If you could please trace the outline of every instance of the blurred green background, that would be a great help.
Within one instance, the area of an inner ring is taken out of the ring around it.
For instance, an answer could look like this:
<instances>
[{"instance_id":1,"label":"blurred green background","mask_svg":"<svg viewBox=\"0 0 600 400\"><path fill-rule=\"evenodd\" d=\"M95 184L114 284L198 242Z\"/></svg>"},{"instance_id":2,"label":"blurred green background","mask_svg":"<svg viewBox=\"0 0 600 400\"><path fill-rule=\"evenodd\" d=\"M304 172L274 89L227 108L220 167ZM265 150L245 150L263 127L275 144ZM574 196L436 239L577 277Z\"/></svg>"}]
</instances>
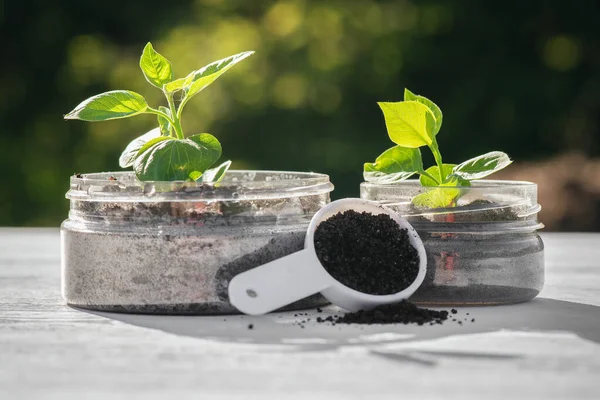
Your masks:
<instances>
[{"instance_id":1,"label":"blurred green background","mask_svg":"<svg viewBox=\"0 0 600 400\"><path fill-rule=\"evenodd\" d=\"M85 98L107 90L127 89L142 93L154 107L164 103L161 93L146 82L138 67L138 58L147 40L172 62L177 78L214 60L246 50L256 50L256 54L238 65L189 103L184 114L184 129L188 134L210 132L222 140L225 158L234 160L234 168L317 171L329 174L336 187L333 197L358 196L363 162L370 161L391 145L377 101L401 101L404 87L433 99L444 110L444 125L438 139L446 162L458 162L489 150L505 150L516 162L502 177L530 178L541 185L540 195L550 230L600 230L600 181L598 128L600 105L600 54L599 3L594 1L376 1L354 0L314 1L290 0L268 1L203 0L153 1L66 1L0 0L0 29L3 47L0 68L0 108L2 139L0 163L5 178L0 193L0 226L57 226L67 215L68 204L64 197L70 174L118 170L118 155L130 140L154 127L157 121L150 115L102 123L66 122L61 117ZM581 195L582 189L590 206L585 215L568 215Z\"/></svg>"}]
</instances>

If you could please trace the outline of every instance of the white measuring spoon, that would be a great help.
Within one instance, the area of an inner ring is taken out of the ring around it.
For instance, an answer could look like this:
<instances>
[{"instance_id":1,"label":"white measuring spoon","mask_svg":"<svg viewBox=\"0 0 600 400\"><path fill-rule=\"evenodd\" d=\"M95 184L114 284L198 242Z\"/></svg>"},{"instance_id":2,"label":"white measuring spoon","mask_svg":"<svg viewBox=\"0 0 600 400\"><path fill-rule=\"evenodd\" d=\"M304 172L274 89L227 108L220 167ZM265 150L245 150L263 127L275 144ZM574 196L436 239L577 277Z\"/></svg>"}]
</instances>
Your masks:
<instances>
[{"instance_id":1,"label":"white measuring spoon","mask_svg":"<svg viewBox=\"0 0 600 400\"><path fill-rule=\"evenodd\" d=\"M361 309L370 309L383 304L396 303L411 296L423 282L426 271L426 253L420 238L411 225L392 210L375 202L359 199L348 198L332 202L317 212L310 222L305 241L305 249L239 274L232 279L228 288L230 302L241 312L252 315L258 315L267 313L319 292L333 304L350 311L357 311ZM417 250L420 262L417 277L410 286L398 293L387 295L375 295L362 293L346 286L339 282L328 273L319 261L314 248L314 234L318 225L334 215L349 210L360 212L368 212L375 215L387 214L403 229L407 229L411 245Z\"/></svg>"}]
</instances>

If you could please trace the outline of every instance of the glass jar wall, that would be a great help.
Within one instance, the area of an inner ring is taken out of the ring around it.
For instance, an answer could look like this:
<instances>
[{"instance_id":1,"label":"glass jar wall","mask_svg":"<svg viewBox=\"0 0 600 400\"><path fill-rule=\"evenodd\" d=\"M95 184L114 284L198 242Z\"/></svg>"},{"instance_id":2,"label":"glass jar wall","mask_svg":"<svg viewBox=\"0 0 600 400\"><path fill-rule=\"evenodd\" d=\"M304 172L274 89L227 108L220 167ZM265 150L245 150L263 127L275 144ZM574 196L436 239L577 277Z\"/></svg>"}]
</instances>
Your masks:
<instances>
[{"instance_id":1,"label":"glass jar wall","mask_svg":"<svg viewBox=\"0 0 600 400\"><path fill-rule=\"evenodd\" d=\"M334 189L327 175L312 173L268 171L230 171L218 187L187 182L139 182L131 172L87 174L72 177L67 197L70 201L69 218L61 225L62 267L62 293L68 304L97 310L152 313L229 313L237 311L228 303L227 288L230 279L236 274L302 249L306 230L312 216L329 201L329 193ZM321 296L314 296L292 306L298 308L317 306L327 303Z\"/></svg>"},{"instance_id":2,"label":"glass jar wall","mask_svg":"<svg viewBox=\"0 0 600 400\"><path fill-rule=\"evenodd\" d=\"M419 304L440 305L471 305L506 304L526 301L535 297L542 290L544 279L544 244L536 231L544 226L537 221L537 214L541 208L537 203L537 185L527 182L482 180L473 182L471 187L422 187L417 180L407 180L396 184L380 185L365 182L361 184L361 198L377 201L390 207L408 220L418 232L426 248L428 265L425 281L411 299ZM427 199L433 199L431 204L422 206L423 202L414 200L425 194ZM435 207L435 201L445 202L452 199L446 207Z\"/></svg>"}]
</instances>

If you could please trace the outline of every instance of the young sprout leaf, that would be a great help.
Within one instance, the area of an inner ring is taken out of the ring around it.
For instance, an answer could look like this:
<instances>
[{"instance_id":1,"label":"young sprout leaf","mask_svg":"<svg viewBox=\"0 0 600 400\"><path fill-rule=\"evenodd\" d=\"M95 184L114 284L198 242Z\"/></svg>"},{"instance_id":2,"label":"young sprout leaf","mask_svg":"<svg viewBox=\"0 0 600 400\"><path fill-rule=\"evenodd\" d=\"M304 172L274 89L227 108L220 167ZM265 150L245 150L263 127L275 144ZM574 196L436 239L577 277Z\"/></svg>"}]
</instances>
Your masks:
<instances>
[{"instance_id":1,"label":"young sprout leaf","mask_svg":"<svg viewBox=\"0 0 600 400\"><path fill-rule=\"evenodd\" d=\"M423 104L428 107L433 114L435 119L435 122L433 132L436 136L442 125L443 115L441 110L435 103L423 96L417 95L413 93L409 90L405 88L404 97L404 101L416 101Z\"/></svg>"},{"instance_id":2,"label":"young sprout leaf","mask_svg":"<svg viewBox=\"0 0 600 400\"><path fill-rule=\"evenodd\" d=\"M421 103L416 101L406 101L402 102L382 102L378 103L383 112L389 137L395 143L403 147L414 148L432 144L434 135L434 129L436 122L435 117L428 107Z\"/></svg>"},{"instance_id":3,"label":"young sprout leaf","mask_svg":"<svg viewBox=\"0 0 600 400\"><path fill-rule=\"evenodd\" d=\"M468 180L463 179L453 174L447 176L446 181L440 186L455 186L466 187L470 187L471 185L470 181Z\"/></svg>"},{"instance_id":4,"label":"young sprout leaf","mask_svg":"<svg viewBox=\"0 0 600 400\"><path fill-rule=\"evenodd\" d=\"M146 181L167 181L188 180L193 171L205 171L221 156L221 145L213 135L205 134L195 135L185 139L175 139L165 138L155 143L136 158L134 164L134 169L139 179Z\"/></svg>"},{"instance_id":5,"label":"young sprout leaf","mask_svg":"<svg viewBox=\"0 0 600 400\"><path fill-rule=\"evenodd\" d=\"M422 207L434 208L449 207L458 198L461 193L460 189L453 189L450 187L462 186L470 186L470 182L453 175L452 174L455 164L442 164L442 170L443 182L439 185L433 180L425 175L421 175L420 180L421 185L425 187L439 187L415 196L412 200L413 204ZM428 174L435 177L439 176L439 168L437 165L431 167L426 170Z\"/></svg>"},{"instance_id":6,"label":"young sprout leaf","mask_svg":"<svg viewBox=\"0 0 600 400\"><path fill-rule=\"evenodd\" d=\"M197 181L201 178L202 174L202 172L198 171L193 171L189 174L189 178L193 181Z\"/></svg>"},{"instance_id":7,"label":"young sprout leaf","mask_svg":"<svg viewBox=\"0 0 600 400\"><path fill-rule=\"evenodd\" d=\"M200 177L195 180L204 183L208 183L212 184L216 186L221 182L225 175L225 174L230 167L232 162L229 160L225 162L214 168L206 170Z\"/></svg>"},{"instance_id":8,"label":"young sprout leaf","mask_svg":"<svg viewBox=\"0 0 600 400\"><path fill-rule=\"evenodd\" d=\"M421 175L419 180L422 186L439 186L444 183L445 183L449 175L452 174L455 164L442 164L442 172L441 176L443 177L443 180L440 184L429 177L425 175ZM436 164L435 166L429 167L425 172L430 175L434 177L440 177L439 168Z\"/></svg>"},{"instance_id":9,"label":"young sprout leaf","mask_svg":"<svg viewBox=\"0 0 600 400\"><path fill-rule=\"evenodd\" d=\"M453 174L465 180L471 180L480 179L506 167L512 163L507 154L497 151L493 151L466 161L454 167Z\"/></svg>"},{"instance_id":10,"label":"young sprout leaf","mask_svg":"<svg viewBox=\"0 0 600 400\"><path fill-rule=\"evenodd\" d=\"M172 128L171 123L164 116L160 115L157 116L161 134L165 136L169 136L171 134ZM166 114L170 117L172 117L171 113L169 108L163 106L159 106L158 110Z\"/></svg>"},{"instance_id":11,"label":"young sprout leaf","mask_svg":"<svg viewBox=\"0 0 600 400\"><path fill-rule=\"evenodd\" d=\"M448 187L446 188L433 188L412 198L412 203L418 207L433 208L439 208L450 207L461 194L461 190L456 188Z\"/></svg>"},{"instance_id":12,"label":"young sprout leaf","mask_svg":"<svg viewBox=\"0 0 600 400\"><path fill-rule=\"evenodd\" d=\"M430 100L422 96L416 95L406 88L403 102L391 103L378 103L383 112L389 137L401 150L390 149L385 152L373 163L365 163L364 168L364 177L366 181L381 183L394 183L407 178L416 172L421 175L419 180L422 186L432 188L412 198L413 204L420 207L435 208L454 206L464 187L471 186L471 180L480 179L506 167L512 162L505 153L494 151L458 164L444 164L436 138L443 122L443 115L439 107ZM410 164L410 158L403 148L416 148L428 145L437 164L424 171L419 153L419 168Z\"/></svg>"},{"instance_id":13,"label":"young sprout leaf","mask_svg":"<svg viewBox=\"0 0 600 400\"><path fill-rule=\"evenodd\" d=\"M182 90L192 82L193 76L188 76L186 77L177 79L164 85L163 86L163 90L167 93L173 93L179 90Z\"/></svg>"},{"instance_id":14,"label":"young sprout leaf","mask_svg":"<svg viewBox=\"0 0 600 400\"><path fill-rule=\"evenodd\" d=\"M142 135L131 141L122 153L119 159L119 164L121 168L126 168L132 166L137 155L140 149L149 141L158 137L160 137L161 133L158 127Z\"/></svg>"},{"instance_id":15,"label":"young sprout leaf","mask_svg":"<svg viewBox=\"0 0 600 400\"><path fill-rule=\"evenodd\" d=\"M194 71L185 78L183 84L186 84L182 88L185 92L184 102L188 100L195 95L211 84L225 72L239 62L253 54L253 51L248 51L231 56L218 61L213 62L198 70ZM169 85L166 85L167 90L170 92Z\"/></svg>"},{"instance_id":16,"label":"young sprout leaf","mask_svg":"<svg viewBox=\"0 0 600 400\"><path fill-rule=\"evenodd\" d=\"M116 90L103 93L92 97L82 102L72 111L63 117L66 119L77 119L87 121L102 121L130 117L145 112L148 107L146 100L139 94L131 91L121 90Z\"/></svg>"},{"instance_id":17,"label":"young sprout leaf","mask_svg":"<svg viewBox=\"0 0 600 400\"><path fill-rule=\"evenodd\" d=\"M158 88L162 89L164 85L172 81L173 79L173 71L170 62L162 55L155 51L150 41L145 47L141 56L139 64L142 71L147 81Z\"/></svg>"},{"instance_id":18,"label":"young sprout leaf","mask_svg":"<svg viewBox=\"0 0 600 400\"><path fill-rule=\"evenodd\" d=\"M374 183L385 184L401 181L407 179L414 174L423 170L421 154L419 148L408 148L400 146L394 146L383 153L378 157L374 163L365 163L363 174L365 181Z\"/></svg>"}]
</instances>

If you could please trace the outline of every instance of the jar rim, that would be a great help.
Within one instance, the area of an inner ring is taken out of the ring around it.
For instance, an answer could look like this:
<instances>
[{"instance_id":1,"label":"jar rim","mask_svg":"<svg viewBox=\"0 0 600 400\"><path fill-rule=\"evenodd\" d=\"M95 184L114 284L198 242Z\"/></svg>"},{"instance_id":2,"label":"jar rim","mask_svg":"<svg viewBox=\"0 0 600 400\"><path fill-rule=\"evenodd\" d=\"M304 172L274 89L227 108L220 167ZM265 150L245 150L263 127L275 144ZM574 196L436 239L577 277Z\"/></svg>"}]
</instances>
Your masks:
<instances>
[{"instance_id":1,"label":"jar rim","mask_svg":"<svg viewBox=\"0 0 600 400\"><path fill-rule=\"evenodd\" d=\"M521 231L541 229L541 225L536 219L541 208L537 199L537 184L525 181L479 180L473 181L470 187L439 186L435 187L422 186L418 180L413 179L391 184L371 184L365 182L361 184L361 198L379 202L393 209L406 218L413 218L417 224L426 225L435 224L437 229L441 229L446 222L454 226L458 224L471 226L472 230L477 231L482 224L486 226L486 230L491 230L492 223L500 232L509 228Z\"/></svg>"},{"instance_id":2,"label":"jar rim","mask_svg":"<svg viewBox=\"0 0 600 400\"><path fill-rule=\"evenodd\" d=\"M427 188L454 189L486 188L508 188L513 187L518 188L537 187L536 183L527 181L511 180L491 180L484 179L478 180L471 181L471 186L427 186ZM402 181L386 184L380 184L368 182L362 182L360 187L379 188L389 188L412 187L423 187L418 179L408 179Z\"/></svg>"},{"instance_id":3,"label":"jar rim","mask_svg":"<svg viewBox=\"0 0 600 400\"><path fill-rule=\"evenodd\" d=\"M258 170L230 170L218 185L183 181L139 181L132 171L107 172L80 174L73 175L70 179L70 188L65 197L71 200L94 201L125 201L129 202L186 201L217 201L266 199L317 195L331 192L334 188L326 174L308 172Z\"/></svg>"}]
</instances>

